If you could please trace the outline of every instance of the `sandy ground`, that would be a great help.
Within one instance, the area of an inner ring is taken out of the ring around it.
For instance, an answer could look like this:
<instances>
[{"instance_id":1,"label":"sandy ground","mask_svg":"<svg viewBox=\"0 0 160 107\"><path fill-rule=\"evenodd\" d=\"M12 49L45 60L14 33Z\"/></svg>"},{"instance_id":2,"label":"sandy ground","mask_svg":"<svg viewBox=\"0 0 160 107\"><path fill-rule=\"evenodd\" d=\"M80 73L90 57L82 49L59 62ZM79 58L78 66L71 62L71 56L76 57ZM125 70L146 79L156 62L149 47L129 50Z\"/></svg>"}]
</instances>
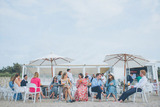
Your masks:
<instances>
[{"instance_id":1,"label":"sandy ground","mask_svg":"<svg viewBox=\"0 0 160 107\"><path fill-rule=\"evenodd\" d=\"M88 102L82 102L66 103L64 100L60 102L56 101L58 100L52 99L42 99L42 101L40 102L36 102L35 104L31 101L33 100L27 100L24 104L23 101L18 101L16 102L12 101L8 101L1 98L0 101L0 107L45 107L43 106L52 107L50 106L55 107L65 107L63 106L68 107L160 107L160 96L155 95L151 95L149 99L148 97L149 102L147 103L143 103L142 99L139 97L137 97L136 102L137 103L135 103L131 101L132 98L129 99L131 100L126 100L124 103L115 102L114 103L112 98L109 99L109 101L105 101L105 100L104 98L102 102L98 102L96 99L93 103L91 100L91 99L90 97Z\"/></svg>"}]
</instances>

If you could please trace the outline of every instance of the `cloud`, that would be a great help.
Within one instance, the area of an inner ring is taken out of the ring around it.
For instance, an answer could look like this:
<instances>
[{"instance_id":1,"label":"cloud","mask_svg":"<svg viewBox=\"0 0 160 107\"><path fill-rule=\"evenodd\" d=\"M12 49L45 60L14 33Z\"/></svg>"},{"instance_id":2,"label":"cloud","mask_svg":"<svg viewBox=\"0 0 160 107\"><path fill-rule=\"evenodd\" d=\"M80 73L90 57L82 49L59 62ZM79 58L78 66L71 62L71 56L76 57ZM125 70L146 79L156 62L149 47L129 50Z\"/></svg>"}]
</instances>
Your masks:
<instances>
[{"instance_id":1,"label":"cloud","mask_svg":"<svg viewBox=\"0 0 160 107\"><path fill-rule=\"evenodd\" d=\"M0 58L2 61L0 65L1 66L11 65L13 62L26 63L38 57L44 56L52 51L56 54L69 57L76 60L72 63L79 64L99 64L103 63L104 56L108 54L121 53L125 53L136 54L141 55L148 58L156 59L160 59L159 55L160 53L159 48L160 44L158 40L160 39L159 35L160 31L160 23L159 2L153 2L152 0L144 1L133 1L127 0L123 1L115 0L87 0L89 1L83 0L79 1L71 0L70 1L66 0L56 1L50 0L46 1L32 0L24 0L8 1L8 2L1 0L0 7L0 20L1 24L0 35L0 45L2 46L0 54ZM6 61L7 57L10 59Z\"/></svg>"}]
</instances>

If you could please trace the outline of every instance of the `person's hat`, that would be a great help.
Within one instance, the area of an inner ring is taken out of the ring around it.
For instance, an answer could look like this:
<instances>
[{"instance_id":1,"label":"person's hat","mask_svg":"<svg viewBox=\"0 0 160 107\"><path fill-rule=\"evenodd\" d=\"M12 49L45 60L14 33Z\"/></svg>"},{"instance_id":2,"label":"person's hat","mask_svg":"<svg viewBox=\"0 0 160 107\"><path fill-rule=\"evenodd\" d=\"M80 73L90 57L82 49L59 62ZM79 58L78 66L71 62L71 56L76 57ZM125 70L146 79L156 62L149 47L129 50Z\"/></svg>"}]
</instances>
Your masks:
<instances>
[{"instance_id":1,"label":"person's hat","mask_svg":"<svg viewBox=\"0 0 160 107\"><path fill-rule=\"evenodd\" d=\"M108 74L114 76L114 74L112 73Z\"/></svg>"}]
</instances>

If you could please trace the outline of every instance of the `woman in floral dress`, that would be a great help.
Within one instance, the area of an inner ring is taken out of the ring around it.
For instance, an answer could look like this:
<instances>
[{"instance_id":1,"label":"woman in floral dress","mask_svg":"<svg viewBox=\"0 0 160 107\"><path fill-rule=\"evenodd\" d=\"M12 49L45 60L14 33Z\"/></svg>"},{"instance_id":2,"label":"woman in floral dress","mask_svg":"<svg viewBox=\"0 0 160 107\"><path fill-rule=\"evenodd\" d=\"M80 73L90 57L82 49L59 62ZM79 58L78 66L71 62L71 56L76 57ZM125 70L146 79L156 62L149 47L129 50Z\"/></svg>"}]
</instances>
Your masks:
<instances>
[{"instance_id":1,"label":"woman in floral dress","mask_svg":"<svg viewBox=\"0 0 160 107\"><path fill-rule=\"evenodd\" d=\"M77 89L75 95L75 100L78 101L88 101L88 97L87 86L88 83L86 79L83 79L83 74L81 73L78 75L79 79L77 81L76 85Z\"/></svg>"}]
</instances>

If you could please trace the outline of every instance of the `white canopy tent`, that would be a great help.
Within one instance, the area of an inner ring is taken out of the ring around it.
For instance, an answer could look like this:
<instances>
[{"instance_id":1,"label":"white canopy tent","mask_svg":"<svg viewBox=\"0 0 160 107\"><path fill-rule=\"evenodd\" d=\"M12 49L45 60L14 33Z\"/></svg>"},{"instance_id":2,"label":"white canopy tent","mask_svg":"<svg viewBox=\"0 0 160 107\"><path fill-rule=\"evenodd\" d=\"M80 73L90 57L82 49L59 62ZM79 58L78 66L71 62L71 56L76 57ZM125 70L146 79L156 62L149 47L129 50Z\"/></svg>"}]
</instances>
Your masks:
<instances>
[{"instance_id":1,"label":"white canopy tent","mask_svg":"<svg viewBox=\"0 0 160 107\"><path fill-rule=\"evenodd\" d=\"M75 83L78 78L78 74L80 73L83 73L84 76L86 72L90 75L98 73L101 73L101 71L110 71L111 73L111 69L112 70L110 66L104 65L55 65L57 66L53 66L53 77L58 75L59 70L60 71L65 72L67 72L67 69L71 69L72 74L73 74L74 79ZM23 79L23 75L26 74L28 75L28 81L30 81L34 74L34 72L38 72L39 74L39 76L41 80L42 85L49 85L52 80L52 76L50 72L49 73L50 69L50 66L35 66L31 65L27 64L29 65L23 65L22 77Z\"/></svg>"}]
</instances>

